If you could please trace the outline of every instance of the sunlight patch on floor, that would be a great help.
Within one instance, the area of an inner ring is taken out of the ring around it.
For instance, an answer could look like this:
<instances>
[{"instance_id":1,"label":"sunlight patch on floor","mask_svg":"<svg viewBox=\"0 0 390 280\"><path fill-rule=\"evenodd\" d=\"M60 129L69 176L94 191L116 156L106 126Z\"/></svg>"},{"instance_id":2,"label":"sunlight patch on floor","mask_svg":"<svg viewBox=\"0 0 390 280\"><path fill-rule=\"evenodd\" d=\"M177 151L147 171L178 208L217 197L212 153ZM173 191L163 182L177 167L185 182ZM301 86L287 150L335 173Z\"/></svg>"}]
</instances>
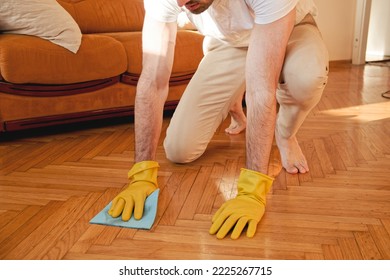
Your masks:
<instances>
[{"instance_id":1,"label":"sunlight patch on floor","mask_svg":"<svg viewBox=\"0 0 390 280\"><path fill-rule=\"evenodd\" d=\"M389 100L384 102L369 104L367 104L349 107L340 108L336 109L325 110L321 112L321 114L330 116L343 117L347 117L352 120L355 120L361 122L368 122L380 120L390 118L390 104Z\"/></svg>"}]
</instances>

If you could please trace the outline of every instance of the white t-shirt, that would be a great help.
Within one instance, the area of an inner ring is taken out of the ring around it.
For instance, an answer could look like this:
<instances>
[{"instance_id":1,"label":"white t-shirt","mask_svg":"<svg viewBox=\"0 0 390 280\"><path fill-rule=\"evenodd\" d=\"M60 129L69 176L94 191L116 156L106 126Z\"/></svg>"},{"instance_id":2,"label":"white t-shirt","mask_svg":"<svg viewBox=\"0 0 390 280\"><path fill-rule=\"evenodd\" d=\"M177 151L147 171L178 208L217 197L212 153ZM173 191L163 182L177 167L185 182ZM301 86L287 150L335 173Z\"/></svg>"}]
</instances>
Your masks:
<instances>
[{"instance_id":1,"label":"white t-shirt","mask_svg":"<svg viewBox=\"0 0 390 280\"><path fill-rule=\"evenodd\" d=\"M146 15L158 21L167 22L176 22L180 13L185 12L190 20L203 35L212 37L218 39L227 44L239 47L248 46L251 28L252 30L254 23L261 24L269 23L277 20L289 13L296 5L296 23L298 23L309 13L316 17L317 10L312 0L215 0L209 8L202 13L197 15L190 12L184 7L179 7L176 0L144 0Z\"/></svg>"}]
</instances>

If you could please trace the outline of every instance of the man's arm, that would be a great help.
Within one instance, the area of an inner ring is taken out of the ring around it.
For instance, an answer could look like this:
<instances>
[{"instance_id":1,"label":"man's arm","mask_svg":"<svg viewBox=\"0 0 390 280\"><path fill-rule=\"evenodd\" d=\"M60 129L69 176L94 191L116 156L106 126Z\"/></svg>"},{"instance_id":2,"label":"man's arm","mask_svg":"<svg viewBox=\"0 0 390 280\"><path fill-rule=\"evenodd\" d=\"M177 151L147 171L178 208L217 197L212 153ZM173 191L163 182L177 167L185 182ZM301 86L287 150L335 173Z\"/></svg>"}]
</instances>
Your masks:
<instances>
[{"instance_id":1,"label":"man's arm","mask_svg":"<svg viewBox=\"0 0 390 280\"><path fill-rule=\"evenodd\" d=\"M246 101L247 105L246 160L246 166L248 169L267 174L274 133L276 117L276 90L285 55L287 43L293 28L295 19L295 8L286 16L274 22L267 24L255 24L251 37L248 51L246 69Z\"/></svg>"},{"instance_id":2,"label":"man's arm","mask_svg":"<svg viewBox=\"0 0 390 280\"><path fill-rule=\"evenodd\" d=\"M273 139L276 116L276 90L285 54L287 43L293 27L295 18L295 10L286 16L272 23L261 25L256 24L252 32L247 56L246 71L246 78L247 130L246 135L247 141L246 162L247 168L242 168L240 174L237 185L238 192L236 197L225 202L213 216L210 234L216 234L217 238L223 238L232 230L231 238L236 240L247 225L247 237L253 237L260 221L265 211L266 201L266 195L272 186L273 178L268 176L268 166Z\"/></svg>"},{"instance_id":3,"label":"man's arm","mask_svg":"<svg viewBox=\"0 0 390 280\"><path fill-rule=\"evenodd\" d=\"M143 27L143 69L137 87L135 106L135 161L138 162L148 160L155 160L155 156L157 148L158 140L160 136L163 116L163 107L167 97L169 88L169 80L172 69L177 29L177 22L167 23L158 22L146 16Z\"/></svg>"},{"instance_id":4,"label":"man's arm","mask_svg":"<svg viewBox=\"0 0 390 280\"><path fill-rule=\"evenodd\" d=\"M157 174L159 165L155 160L157 146L161 131L164 103L167 97L169 88L169 79L172 69L177 28L176 22L170 23L161 23L146 17L145 18L143 29L143 69L137 87L135 106L135 163L128 174L130 182L128 186L112 200L112 205L108 213L114 218L122 216L122 220L127 221L132 217L133 213L135 219L141 219L143 215L145 200L148 196L158 188L157 179Z\"/></svg>"}]
</instances>

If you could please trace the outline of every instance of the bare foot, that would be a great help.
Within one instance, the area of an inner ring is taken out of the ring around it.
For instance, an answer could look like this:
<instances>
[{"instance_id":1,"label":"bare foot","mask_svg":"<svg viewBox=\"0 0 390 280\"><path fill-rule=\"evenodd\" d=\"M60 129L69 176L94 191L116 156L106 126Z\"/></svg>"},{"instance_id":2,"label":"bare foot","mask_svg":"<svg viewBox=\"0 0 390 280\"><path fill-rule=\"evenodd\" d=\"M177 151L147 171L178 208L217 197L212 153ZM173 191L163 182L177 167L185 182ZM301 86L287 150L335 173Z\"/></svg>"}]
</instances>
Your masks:
<instances>
[{"instance_id":1,"label":"bare foot","mask_svg":"<svg viewBox=\"0 0 390 280\"><path fill-rule=\"evenodd\" d=\"M231 122L228 128L224 129L227 134L234 135L241 133L246 127L246 117L243 111L241 104L239 105L241 106L234 106L230 109L229 113L231 117Z\"/></svg>"},{"instance_id":2,"label":"bare foot","mask_svg":"<svg viewBox=\"0 0 390 280\"><path fill-rule=\"evenodd\" d=\"M280 136L276 129L275 136L276 142L279 149L281 155L282 165L288 173L294 174L301 173L305 173L309 171L308 165L305 157L301 149L295 136L289 139L285 139Z\"/></svg>"}]
</instances>

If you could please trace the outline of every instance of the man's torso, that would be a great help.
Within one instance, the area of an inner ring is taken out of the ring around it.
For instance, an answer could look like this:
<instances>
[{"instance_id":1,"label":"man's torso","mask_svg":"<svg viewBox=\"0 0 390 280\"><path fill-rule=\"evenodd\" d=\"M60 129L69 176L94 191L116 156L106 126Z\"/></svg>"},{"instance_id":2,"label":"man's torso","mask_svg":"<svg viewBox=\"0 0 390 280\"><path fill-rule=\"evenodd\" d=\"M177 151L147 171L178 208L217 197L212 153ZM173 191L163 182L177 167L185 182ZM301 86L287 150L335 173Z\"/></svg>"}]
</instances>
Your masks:
<instances>
[{"instance_id":1,"label":"man's torso","mask_svg":"<svg viewBox=\"0 0 390 280\"><path fill-rule=\"evenodd\" d=\"M190 20L203 35L215 38L227 44L239 47L243 47L248 46L249 38L251 30L255 22L260 24L274 21L282 17L296 5L296 25L309 13L316 17L317 10L312 0L217 0L204 12L198 15L190 13L185 7L179 8L176 0L145 0L145 8L147 13L155 19L159 21L169 22L176 21L178 16L181 12L185 12Z\"/></svg>"}]
</instances>

